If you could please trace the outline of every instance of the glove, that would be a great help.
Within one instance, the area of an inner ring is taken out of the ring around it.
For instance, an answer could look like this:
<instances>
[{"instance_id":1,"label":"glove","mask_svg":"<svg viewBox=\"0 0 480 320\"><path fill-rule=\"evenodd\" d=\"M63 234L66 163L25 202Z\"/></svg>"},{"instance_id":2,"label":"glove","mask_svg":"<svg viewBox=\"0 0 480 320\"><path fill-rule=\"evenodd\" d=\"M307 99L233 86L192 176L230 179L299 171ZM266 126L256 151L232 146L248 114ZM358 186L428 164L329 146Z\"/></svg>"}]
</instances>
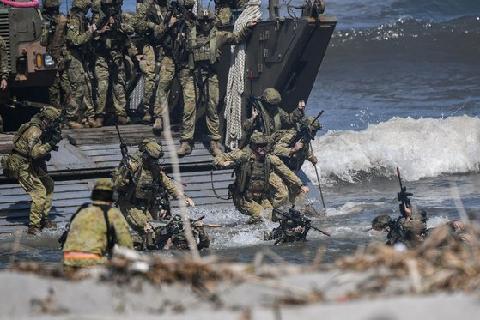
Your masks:
<instances>
[{"instance_id":1,"label":"glove","mask_svg":"<svg viewBox=\"0 0 480 320\"><path fill-rule=\"evenodd\" d=\"M56 133L53 135L52 136L49 142L49 143L52 147L52 148L58 144L62 139L62 137L60 133Z\"/></svg>"}]
</instances>

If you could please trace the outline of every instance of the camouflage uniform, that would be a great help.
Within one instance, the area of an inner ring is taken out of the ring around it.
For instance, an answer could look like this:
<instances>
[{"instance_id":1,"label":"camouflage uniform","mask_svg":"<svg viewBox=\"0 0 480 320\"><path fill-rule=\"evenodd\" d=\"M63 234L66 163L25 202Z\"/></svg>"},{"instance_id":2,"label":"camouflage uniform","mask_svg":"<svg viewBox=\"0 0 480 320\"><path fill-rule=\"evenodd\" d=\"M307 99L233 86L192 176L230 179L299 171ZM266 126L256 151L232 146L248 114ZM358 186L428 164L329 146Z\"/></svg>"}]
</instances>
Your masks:
<instances>
[{"instance_id":1,"label":"camouflage uniform","mask_svg":"<svg viewBox=\"0 0 480 320\"><path fill-rule=\"evenodd\" d=\"M182 217L176 213L174 216L167 220L160 221L155 228L158 249L165 249L188 250L189 248L188 242L185 235L185 231ZM198 220L189 219L192 229L193 237L196 241L198 250L202 250L204 248L208 248L210 244L210 239L208 233L207 233L202 219Z\"/></svg>"},{"instance_id":2,"label":"camouflage uniform","mask_svg":"<svg viewBox=\"0 0 480 320\"><path fill-rule=\"evenodd\" d=\"M106 111L106 107L109 85L111 86L112 92L112 103L115 113L119 118L119 123L124 124L129 122L126 111L126 96L125 89L126 85L125 62L125 56L130 45L130 41L128 35L128 26L117 20L114 24L110 26L110 30L104 33L97 35L94 39L95 64L94 69L96 84L96 96L97 100L96 119L95 126L98 127L102 126ZM102 0L100 11L94 19L97 23L105 18L110 16L108 10L116 11L111 17L121 20L121 4L116 2L111 3ZM100 29L105 26L106 21L103 26L96 27Z\"/></svg>"},{"instance_id":3,"label":"camouflage uniform","mask_svg":"<svg viewBox=\"0 0 480 320\"><path fill-rule=\"evenodd\" d=\"M21 186L32 198L32 202L29 219L29 225L32 234L44 227L47 222L47 217L52 205L52 198L54 187L54 182L48 175L46 169L46 161L50 158L50 153L61 139L61 134L58 121L60 113L55 107L45 107L38 115L34 116L30 122L22 125L16 134L13 140L13 150L11 154L2 160L2 166L7 175L16 179ZM48 133L49 129L53 129L51 134Z\"/></svg>"},{"instance_id":4,"label":"camouflage uniform","mask_svg":"<svg viewBox=\"0 0 480 320\"><path fill-rule=\"evenodd\" d=\"M239 10L243 9L248 1L246 0L215 0L216 22L217 26L224 26L232 23L232 10Z\"/></svg>"},{"instance_id":5,"label":"camouflage uniform","mask_svg":"<svg viewBox=\"0 0 480 320\"><path fill-rule=\"evenodd\" d=\"M64 266L71 267L84 267L106 262L106 256L110 254L113 246L115 244L129 248L133 248L132 239L128 229L128 225L120 211L111 205L112 183L110 179L99 179L96 184L92 193L92 203L83 205L72 217L64 237L63 252L64 250Z\"/></svg>"},{"instance_id":6,"label":"camouflage uniform","mask_svg":"<svg viewBox=\"0 0 480 320\"><path fill-rule=\"evenodd\" d=\"M94 109L91 83L88 74L88 69L85 63L90 52L91 41L93 37L93 33L88 30L86 14L91 4L89 0L74 0L67 25L66 40L68 51L70 58L70 63L67 69L71 87L71 95L72 97L71 104L67 106L67 119L73 122L77 122L85 118L88 120L89 125L93 125ZM81 112L84 112L82 117Z\"/></svg>"},{"instance_id":7,"label":"camouflage uniform","mask_svg":"<svg viewBox=\"0 0 480 320\"><path fill-rule=\"evenodd\" d=\"M166 30L164 18L167 14L167 3L162 3L162 1L148 0L138 5L134 23L134 27L137 34L142 36L141 47L141 51L143 58L140 62L140 66L145 78L144 107L145 115L144 120L149 120L152 113L155 118L161 118L162 113L161 104L161 98L157 98L157 94L166 95L165 101L167 101L170 86L174 75L175 67L171 56L167 56L163 48L165 44L162 39ZM161 86L155 93L155 85L158 80ZM152 105L155 106L152 111Z\"/></svg>"},{"instance_id":8,"label":"camouflage uniform","mask_svg":"<svg viewBox=\"0 0 480 320\"><path fill-rule=\"evenodd\" d=\"M305 160L307 160L316 165L317 160L310 146L310 141L300 141L303 145L299 150L295 149L295 145L299 129L290 129L288 130L279 130L274 136L274 149L273 153L281 159L294 172L300 170ZM304 125L308 126L309 134L313 138L318 130L322 127L320 125L313 117L309 117L302 120L305 124L298 124L299 126Z\"/></svg>"},{"instance_id":9,"label":"camouflage uniform","mask_svg":"<svg viewBox=\"0 0 480 320\"><path fill-rule=\"evenodd\" d=\"M287 203L289 199L289 193L286 185L297 194L299 194L302 186L302 182L293 172L289 170L277 156L267 153L262 161L250 148L244 148L216 156L214 162L215 166L229 166L229 161L234 163L236 179L233 185L229 188L233 195L234 204L239 211L247 215L251 215L254 221L258 219L265 210L269 211L273 208L277 208ZM266 143L266 137L260 134L252 137L252 146Z\"/></svg>"},{"instance_id":10,"label":"camouflage uniform","mask_svg":"<svg viewBox=\"0 0 480 320\"><path fill-rule=\"evenodd\" d=\"M145 164L146 158L159 159L162 155L161 146L152 141L145 141L139 147L140 152L132 156L128 164L122 162L113 174L113 181L119 196L118 201L118 205L120 209L125 216L130 226L141 235L145 235L149 228L149 223L158 212L160 208L155 207L155 197L159 195L155 193L155 188L158 187L157 193L166 191L168 195L178 198L179 192L175 184L161 169L158 165L148 166Z\"/></svg>"},{"instance_id":11,"label":"camouflage uniform","mask_svg":"<svg viewBox=\"0 0 480 320\"><path fill-rule=\"evenodd\" d=\"M243 126L245 133L246 140L248 141L253 131L257 130L269 136L273 135L277 131L283 129L292 129L304 116L304 111L298 108L291 113L287 113L280 107L281 101L281 96L275 88L266 88L263 93L261 99L256 101L256 107L258 115L255 119L251 118L246 120Z\"/></svg>"},{"instance_id":12,"label":"camouflage uniform","mask_svg":"<svg viewBox=\"0 0 480 320\"><path fill-rule=\"evenodd\" d=\"M217 110L219 102L219 85L215 67L224 45L231 45L240 43L245 39L249 32L249 28L244 28L242 32L234 33L217 30L214 26L214 20L206 10L199 18L196 25L191 28L189 35L189 48L191 56L190 61L193 61L193 74L184 69L179 75L182 84L184 95L188 97L184 101L184 109L180 141L184 143L179 150L188 152L179 152L179 155L189 154L187 145L191 145L194 135L195 129L197 104L204 104L206 107L206 122L211 141L210 151L215 155L221 153L218 143L221 139L219 114Z\"/></svg>"},{"instance_id":13,"label":"camouflage uniform","mask_svg":"<svg viewBox=\"0 0 480 320\"><path fill-rule=\"evenodd\" d=\"M50 104L58 108L66 107L71 104L71 95L70 84L67 72L70 63L68 55L66 52L66 46L65 41L67 18L59 13L60 0L44 0L42 16L47 22L42 31L41 44L47 47L47 52L51 54L55 62L57 69L57 74L53 83L49 89L49 98Z\"/></svg>"},{"instance_id":14,"label":"camouflage uniform","mask_svg":"<svg viewBox=\"0 0 480 320\"><path fill-rule=\"evenodd\" d=\"M2 36L0 36L0 75L1 79L0 80L4 80L8 81L9 75L9 65L7 49L6 44ZM3 120L0 114L0 133L3 132Z\"/></svg>"}]
</instances>

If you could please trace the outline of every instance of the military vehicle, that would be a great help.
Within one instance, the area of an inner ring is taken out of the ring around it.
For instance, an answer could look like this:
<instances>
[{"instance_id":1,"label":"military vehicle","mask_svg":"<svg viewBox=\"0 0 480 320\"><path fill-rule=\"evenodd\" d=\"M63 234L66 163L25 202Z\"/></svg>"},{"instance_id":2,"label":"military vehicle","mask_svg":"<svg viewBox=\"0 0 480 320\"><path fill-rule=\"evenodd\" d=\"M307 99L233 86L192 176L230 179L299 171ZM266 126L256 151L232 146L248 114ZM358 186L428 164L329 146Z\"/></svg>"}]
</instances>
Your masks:
<instances>
[{"instance_id":1,"label":"military vehicle","mask_svg":"<svg viewBox=\"0 0 480 320\"><path fill-rule=\"evenodd\" d=\"M53 82L56 72L56 67L52 58L46 51L45 47L40 44L43 25L43 20L38 9L38 3L32 2L18 2L7 5L0 1L0 34L6 43L10 70L10 75L6 92L0 92L0 112L4 119L5 131L15 130L20 124L27 121L38 109L41 104L48 103L48 88Z\"/></svg>"},{"instance_id":2,"label":"military vehicle","mask_svg":"<svg viewBox=\"0 0 480 320\"><path fill-rule=\"evenodd\" d=\"M322 0L307 0L303 5L295 7L288 6L288 17L279 16L278 1L270 0L269 7L269 18L264 18L254 27L245 47L245 61L243 77L244 92L241 97L240 116L237 120L241 122L250 116L248 102L250 95L259 96L265 87L275 87L281 92L287 107L294 108L300 99L307 101L336 24L336 18L323 14L324 4ZM58 152L53 152L47 168L56 182L52 214L60 220L66 220L74 212L76 207L87 201L90 195L93 179L102 176L108 177L121 159L118 136L114 125L96 129L63 130L64 138ZM231 200L226 200L229 185L233 179L230 170L220 170L212 172L212 157L203 144L202 130L196 130L200 131L192 154L180 160L180 168L186 192L195 202L197 206L207 206L232 205ZM29 199L15 182L0 176L0 232L10 232L26 222L30 205ZM151 126L140 124L120 125L120 133L130 152L134 152L138 143L147 137L154 137ZM227 92L228 72L233 59L231 51L225 48L218 67L222 106L220 112L225 133L229 123L222 117L225 107L224 98ZM7 153L11 147L12 135L0 135L0 153ZM31 16L28 20L32 39L38 39L40 21L31 24ZM172 170L170 152L164 147L165 153L163 166L167 172ZM181 114L181 100L173 110L172 115ZM172 90L173 101L178 101L179 88ZM178 145L178 132L174 131L172 136ZM166 142L162 137L155 137L165 147ZM138 105L130 103L132 113ZM36 73L44 69L32 68ZM196 114L201 118L201 111Z\"/></svg>"}]
</instances>

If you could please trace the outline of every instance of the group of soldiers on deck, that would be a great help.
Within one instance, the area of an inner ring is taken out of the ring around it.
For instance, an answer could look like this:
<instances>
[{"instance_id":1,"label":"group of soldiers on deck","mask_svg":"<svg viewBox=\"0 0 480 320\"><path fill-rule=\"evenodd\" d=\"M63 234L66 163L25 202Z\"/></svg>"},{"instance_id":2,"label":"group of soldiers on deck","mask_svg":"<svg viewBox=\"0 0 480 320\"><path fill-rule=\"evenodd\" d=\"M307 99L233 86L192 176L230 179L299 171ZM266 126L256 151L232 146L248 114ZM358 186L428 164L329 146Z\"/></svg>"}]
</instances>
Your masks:
<instances>
[{"instance_id":1,"label":"group of soldiers on deck","mask_svg":"<svg viewBox=\"0 0 480 320\"><path fill-rule=\"evenodd\" d=\"M66 126L70 128L101 127L105 124L108 112L112 112L118 125L132 122L126 106L131 87L135 80L130 81L127 89L127 79L138 79L131 75L138 69L144 80L142 110L138 110L144 123L153 124L154 131L161 132L164 126L165 112L169 112L169 95L175 78L179 80L184 104L181 131L181 142L178 152L179 156L190 154L193 144L197 107L201 104L205 105L207 127L210 140L210 151L215 155L221 152L220 122L217 108L220 100L216 64L224 46L245 41L256 22L251 20L242 31L234 33L223 30L232 23L232 9L242 9L245 1L217 0L215 15L207 10L194 11L195 0L152 0L138 1L135 14L121 12L123 0L74 0L67 18L61 14L59 8L60 0L44 0L42 14L47 23L41 40L52 55L58 67L57 79L50 89L51 105L65 109ZM107 110L107 105L112 106L112 110Z\"/></svg>"}]
</instances>

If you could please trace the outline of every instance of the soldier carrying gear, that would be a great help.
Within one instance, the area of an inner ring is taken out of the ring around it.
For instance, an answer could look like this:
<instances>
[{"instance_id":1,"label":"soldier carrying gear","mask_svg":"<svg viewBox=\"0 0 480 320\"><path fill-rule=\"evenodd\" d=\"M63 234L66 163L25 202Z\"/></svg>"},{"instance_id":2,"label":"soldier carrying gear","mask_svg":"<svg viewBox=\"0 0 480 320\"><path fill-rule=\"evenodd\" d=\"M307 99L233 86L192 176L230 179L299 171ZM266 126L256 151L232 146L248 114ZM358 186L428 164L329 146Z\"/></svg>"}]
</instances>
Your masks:
<instances>
[{"instance_id":1,"label":"soldier carrying gear","mask_svg":"<svg viewBox=\"0 0 480 320\"><path fill-rule=\"evenodd\" d=\"M180 215L176 214L166 219L156 221L152 221L151 223L155 231L155 249L161 249L168 250L172 249L179 250L188 250L189 248L188 242L185 235L183 220ZM197 244L197 249L201 250L210 246L210 239L203 222L203 217L196 219L190 219L190 222L192 229L193 236Z\"/></svg>"},{"instance_id":2,"label":"soldier carrying gear","mask_svg":"<svg viewBox=\"0 0 480 320\"><path fill-rule=\"evenodd\" d=\"M304 117L296 124L294 128L287 130L281 130L274 134L273 140L275 141L273 153L279 157L292 171L296 172L300 170L305 160L310 161L314 166L318 161L310 147L310 143L314 138L316 134L322 127L316 118L310 117Z\"/></svg>"},{"instance_id":3,"label":"soldier carrying gear","mask_svg":"<svg viewBox=\"0 0 480 320\"><path fill-rule=\"evenodd\" d=\"M300 241L306 241L307 236L310 229L320 232L330 237L330 234L311 225L311 220L306 217L302 212L293 208L289 208L288 211L277 209L273 209L273 218L281 224L272 230L272 232L266 232L264 235L264 240L276 240L274 244L286 243Z\"/></svg>"},{"instance_id":4,"label":"soldier carrying gear","mask_svg":"<svg viewBox=\"0 0 480 320\"><path fill-rule=\"evenodd\" d=\"M125 57L128 53L128 48L131 46L128 34L132 31L122 21L122 11L121 9L122 1L114 0L101 0L99 13L94 14L93 21L98 31L93 43L95 56L94 65L94 71L96 87L95 93L97 104L94 127L99 127L103 126L106 113L107 103L107 98L111 89L112 105L117 118L118 124L126 124L131 121L126 112L126 96L125 89L126 85L125 62Z\"/></svg>"},{"instance_id":5,"label":"soldier carrying gear","mask_svg":"<svg viewBox=\"0 0 480 320\"><path fill-rule=\"evenodd\" d=\"M92 4L92 0L74 0L67 23L67 29L65 37L68 54L68 67L65 68L67 72L71 87L71 103L66 106L66 114L69 128L81 128L83 123L88 127L94 127L94 108L91 81L89 74L89 69L87 65L88 57L91 53L91 46L94 35L99 32L94 26L89 26L87 16L86 16Z\"/></svg>"},{"instance_id":6,"label":"soldier carrying gear","mask_svg":"<svg viewBox=\"0 0 480 320\"><path fill-rule=\"evenodd\" d=\"M10 154L2 159L2 166L6 175L17 180L21 187L29 194L32 199L32 203L30 211L28 231L29 234L36 234L44 228L49 228L56 227L54 223L48 219L48 214L52 206L52 197L55 184L47 172L46 163L50 158L50 152L56 149L58 143L62 138L58 119L62 117L59 110L53 107L45 107L27 123L22 125L17 132L13 139L13 149Z\"/></svg>"},{"instance_id":7,"label":"soldier carrying gear","mask_svg":"<svg viewBox=\"0 0 480 320\"><path fill-rule=\"evenodd\" d=\"M154 219L162 219L170 214L168 196L178 198L180 193L174 182L167 176L157 161L163 156L162 147L156 142L147 139L139 145L139 152L131 157L126 164L123 160L113 174L113 180L118 196L118 205L120 209L125 216L130 226L141 236L143 242L152 235L153 229L149 222ZM187 205L194 206L194 202L186 196L185 200Z\"/></svg>"},{"instance_id":8,"label":"soldier carrying gear","mask_svg":"<svg viewBox=\"0 0 480 320\"><path fill-rule=\"evenodd\" d=\"M68 78L67 69L69 66L69 58L66 49L66 44L65 40L66 32L67 18L63 15L61 15L59 10L60 2L59 0L45 0L42 9L42 16L45 22L42 32L41 44L47 47L47 52L53 57L57 69L57 73L54 82L49 88L49 100L52 105L58 108L71 108L71 94L70 83ZM71 127L79 127L79 123L75 124L72 124Z\"/></svg>"},{"instance_id":9,"label":"soldier carrying gear","mask_svg":"<svg viewBox=\"0 0 480 320\"><path fill-rule=\"evenodd\" d=\"M403 186L398 168L397 169L398 178L401 190L398 196L399 206L401 215L395 220L391 219L388 215L381 215L376 217L372 222L372 228L377 231L383 231L387 232L387 245L394 245L401 242L409 248L413 248L424 240L427 234L427 222L428 218L425 210L419 210L410 204L410 199L408 198L414 194L406 192L406 187Z\"/></svg>"},{"instance_id":10,"label":"soldier carrying gear","mask_svg":"<svg viewBox=\"0 0 480 320\"><path fill-rule=\"evenodd\" d=\"M259 131L269 136L280 130L292 129L304 116L305 105L303 100L299 101L298 107L291 113L285 112L281 107L282 98L279 92L273 88L266 88L260 98L250 97L250 103L252 107L252 117L246 120L243 126L245 140L248 144L251 134L255 131Z\"/></svg>"},{"instance_id":11,"label":"soldier carrying gear","mask_svg":"<svg viewBox=\"0 0 480 320\"><path fill-rule=\"evenodd\" d=\"M308 193L308 187L302 185L301 181L293 172L288 169L279 158L271 153L268 147L269 140L265 135L255 132L252 136L250 147L237 150L215 157L214 164L219 167L234 167L236 177L233 185L229 185L229 191L233 197L235 207L242 213L251 216L249 223L255 223L260 221L263 213L270 217L272 208L277 208L287 203L289 199L289 193L287 185L295 196L304 193Z\"/></svg>"},{"instance_id":12,"label":"soldier carrying gear","mask_svg":"<svg viewBox=\"0 0 480 320\"><path fill-rule=\"evenodd\" d=\"M93 203L84 203L71 218L70 222L65 231L59 240L63 250L64 258L63 262L65 267L70 268L77 268L90 266L104 263L107 258L111 256L111 252L114 245L123 246L132 249L133 245L127 222L121 213L117 208L112 207L113 187L111 179L102 178L97 180L93 189L91 198Z\"/></svg>"},{"instance_id":13,"label":"soldier carrying gear","mask_svg":"<svg viewBox=\"0 0 480 320\"><path fill-rule=\"evenodd\" d=\"M181 81L185 84L184 90L196 99L185 101L184 110L180 140L181 144L177 152L179 156L184 156L191 153L196 121L196 110L201 106L205 106L206 110L206 122L210 137L210 152L215 156L221 153L220 141L222 137L220 131L220 122L218 113L219 95L219 86L216 68L217 62L221 54L221 49L226 45L235 45L244 41L249 34L252 28L257 23L253 22L249 23L247 28L235 33L222 31L218 31L215 25L214 18L208 10L204 10L198 18L194 27L190 29L189 39L189 67L194 70L192 73L184 74L180 76ZM189 91L192 87L193 92Z\"/></svg>"}]
</instances>

